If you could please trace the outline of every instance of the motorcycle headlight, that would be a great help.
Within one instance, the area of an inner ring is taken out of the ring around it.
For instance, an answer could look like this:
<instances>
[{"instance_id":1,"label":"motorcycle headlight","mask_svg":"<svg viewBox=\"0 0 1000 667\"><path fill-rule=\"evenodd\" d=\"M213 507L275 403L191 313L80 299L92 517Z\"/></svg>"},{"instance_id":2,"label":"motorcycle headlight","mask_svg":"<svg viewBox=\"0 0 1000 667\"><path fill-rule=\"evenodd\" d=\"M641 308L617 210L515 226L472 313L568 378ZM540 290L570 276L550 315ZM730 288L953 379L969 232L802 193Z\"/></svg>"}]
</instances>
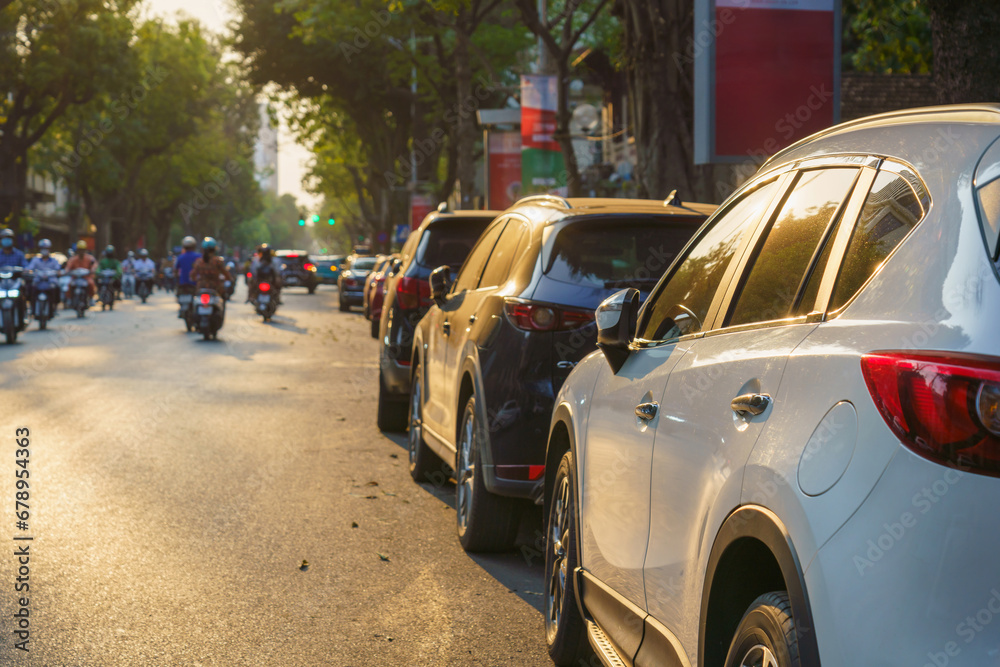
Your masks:
<instances>
[{"instance_id":1,"label":"motorcycle headlight","mask_svg":"<svg viewBox=\"0 0 1000 667\"><path fill-rule=\"evenodd\" d=\"M0 298L6 298L7 296L7 291L5 290L0 290Z\"/></svg>"},{"instance_id":2,"label":"motorcycle headlight","mask_svg":"<svg viewBox=\"0 0 1000 667\"><path fill-rule=\"evenodd\" d=\"M10 298L18 298L19 296L19 290L15 289L11 290L8 290L6 295Z\"/></svg>"}]
</instances>

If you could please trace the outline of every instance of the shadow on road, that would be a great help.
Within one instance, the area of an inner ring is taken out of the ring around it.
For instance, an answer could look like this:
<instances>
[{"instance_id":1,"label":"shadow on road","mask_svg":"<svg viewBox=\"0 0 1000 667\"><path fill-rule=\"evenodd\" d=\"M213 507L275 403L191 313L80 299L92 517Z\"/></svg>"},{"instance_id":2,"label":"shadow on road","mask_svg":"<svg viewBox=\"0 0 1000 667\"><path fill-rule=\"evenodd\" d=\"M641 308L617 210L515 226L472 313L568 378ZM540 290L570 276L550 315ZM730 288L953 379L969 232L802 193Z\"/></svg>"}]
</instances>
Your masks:
<instances>
[{"instance_id":1,"label":"shadow on road","mask_svg":"<svg viewBox=\"0 0 1000 667\"><path fill-rule=\"evenodd\" d=\"M470 559L478 565L488 574L539 612L543 612L545 537L542 508L526 503L523 510L518 537L514 548L511 552L491 554L467 554ZM438 483L427 482L419 484L422 489L455 511L455 480L450 477L444 479L442 474L442 481ZM384 436L402 449L405 455L408 451L408 442L406 434L395 434L382 432ZM456 548L460 548L456 540Z\"/></svg>"}]
</instances>

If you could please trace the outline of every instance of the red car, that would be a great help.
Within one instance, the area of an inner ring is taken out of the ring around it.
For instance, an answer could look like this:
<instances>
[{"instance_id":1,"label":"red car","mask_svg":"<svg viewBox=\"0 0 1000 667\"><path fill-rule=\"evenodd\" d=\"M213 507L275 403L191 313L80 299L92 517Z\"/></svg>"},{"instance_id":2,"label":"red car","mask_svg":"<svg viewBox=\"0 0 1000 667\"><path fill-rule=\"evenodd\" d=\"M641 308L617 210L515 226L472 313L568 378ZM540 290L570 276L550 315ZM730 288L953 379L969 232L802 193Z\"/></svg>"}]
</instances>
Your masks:
<instances>
[{"instance_id":1,"label":"red car","mask_svg":"<svg viewBox=\"0 0 1000 667\"><path fill-rule=\"evenodd\" d=\"M378 337L382 306L384 299L385 280L390 272L398 265L399 259L398 254L379 256L375 267L369 275L364 288L363 304L365 317L372 322L371 335L374 339Z\"/></svg>"}]
</instances>

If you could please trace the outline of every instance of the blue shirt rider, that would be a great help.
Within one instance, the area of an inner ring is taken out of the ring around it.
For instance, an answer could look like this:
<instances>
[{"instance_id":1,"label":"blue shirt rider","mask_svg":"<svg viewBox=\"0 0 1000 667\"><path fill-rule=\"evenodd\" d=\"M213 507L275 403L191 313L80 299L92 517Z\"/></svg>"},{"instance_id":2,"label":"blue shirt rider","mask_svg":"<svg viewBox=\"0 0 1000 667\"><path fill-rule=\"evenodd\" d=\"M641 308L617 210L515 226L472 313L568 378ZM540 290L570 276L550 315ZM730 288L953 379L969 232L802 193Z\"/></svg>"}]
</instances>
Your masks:
<instances>
[{"instance_id":1,"label":"blue shirt rider","mask_svg":"<svg viewBox=\"0 0 1000 667\"><path fill-rule=\"evenodd\" d=\"M178 288L178 293L186 293L193 294L195 289L195 282L191 279L190 274L195 261L202 255L195 250L197 243L193 236L186 236L182 241L182 245L184 252L176 259L174 267Z\"/></svg>"},{"instance_id":2,"label":"blue shirt rider","mask_svg":"<svg viewBox=\"0 0 1000 667\"><path fill-rule=\"evenodd\" d=\"M0 266L8 266L25 268L26 260L24 253L20 250L14 247L14 231L8 228L0 232Z\"/></svg>"}]
</instances>

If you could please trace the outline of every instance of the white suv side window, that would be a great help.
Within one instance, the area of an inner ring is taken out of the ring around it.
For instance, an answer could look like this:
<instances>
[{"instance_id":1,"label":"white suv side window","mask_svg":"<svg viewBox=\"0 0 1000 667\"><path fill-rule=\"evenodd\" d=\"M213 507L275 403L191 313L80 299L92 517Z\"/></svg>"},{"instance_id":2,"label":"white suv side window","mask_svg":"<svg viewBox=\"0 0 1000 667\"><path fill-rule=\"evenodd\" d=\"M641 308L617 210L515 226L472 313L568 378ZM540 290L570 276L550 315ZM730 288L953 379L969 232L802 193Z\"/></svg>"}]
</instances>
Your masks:
<instances>
[{"instance_id":1,"label":"white suv side window","mask_svg":"<svg viewBox=\"0 0 1000 667\"><path fill-rule=\"evenodd\" d=\"M754 228L754 223L769 204L775 193L777 181L772 181L759 187L728 206L715 217L710 227L704 231L670 278L650 299L638 336L640 340L655 341L666 340L701 331L713 300L728 267L746 234Z\"/></svg>"}]
</instances>

